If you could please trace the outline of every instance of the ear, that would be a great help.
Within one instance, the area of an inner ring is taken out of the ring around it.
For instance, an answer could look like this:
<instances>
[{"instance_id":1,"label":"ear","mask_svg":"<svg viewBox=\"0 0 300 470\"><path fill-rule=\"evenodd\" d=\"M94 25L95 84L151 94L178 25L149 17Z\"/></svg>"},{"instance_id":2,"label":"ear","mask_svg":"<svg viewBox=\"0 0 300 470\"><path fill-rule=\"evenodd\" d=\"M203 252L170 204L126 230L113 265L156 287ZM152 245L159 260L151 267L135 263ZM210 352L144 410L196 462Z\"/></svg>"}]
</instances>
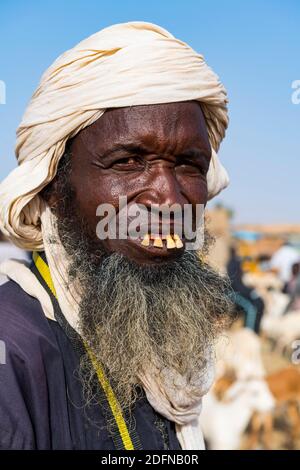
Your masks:
<instances>
[{"instance_id":1,"label":"ear","mask_svg":"<svg viewBox=\"0 0 300 470\"><path fill-rule=\"evenodd\" d=\"M51 210L55 210L57 206L58 202L60 198L59 195L59 191L57 179L55 176L54 178L39 194L42 199L47 203Z\"/></svg>"},{"instance_id":2,"label":"ear","mask_svg":"<svg viewBox=\"0 0 300 470\"><path fill-rule=\"evenodd\" d=\"M65 185L71 173L71 164L72 154L70 150L70 142L66 143L65 151L59 161L54 178L44 187L40 193L40 195L47 203L52 210L56 209L59 202L64 196Z\"/></svg>"}]
</instances>

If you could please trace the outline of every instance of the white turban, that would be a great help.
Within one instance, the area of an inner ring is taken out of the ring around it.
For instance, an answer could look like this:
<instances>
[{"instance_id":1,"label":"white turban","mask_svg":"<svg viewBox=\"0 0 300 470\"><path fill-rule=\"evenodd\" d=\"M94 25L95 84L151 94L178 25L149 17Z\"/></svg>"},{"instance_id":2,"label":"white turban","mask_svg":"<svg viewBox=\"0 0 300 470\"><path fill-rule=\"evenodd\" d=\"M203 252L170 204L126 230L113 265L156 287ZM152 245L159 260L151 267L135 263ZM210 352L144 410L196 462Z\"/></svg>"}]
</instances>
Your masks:
<instances>
[{"instance_id":1,"label":"white turban","mask_svg":"<svg viewBox=\"0 0 300 470\"><path fill-rule=\"evenodd\" d=\"M201 104L206 121L212 152L212 158L208 174L208 184L209 198L219 193L228 183L227 173L220 163L216 154L228 123L226 91L216 75L205 63L204 58L183 42L175 38L166 30L153 24L141 22L130 22L109 27L94 34L60 56L43 75L41 81L28 106L17 132L16 153L19 165L0 185L0 228L15 244L28 250L43 249L43 243L40 220L41 202L39 192L55 177L58 163L64 152L67 140L98 119L108 108L198 100Z\"/></svg>"}]
</instances>

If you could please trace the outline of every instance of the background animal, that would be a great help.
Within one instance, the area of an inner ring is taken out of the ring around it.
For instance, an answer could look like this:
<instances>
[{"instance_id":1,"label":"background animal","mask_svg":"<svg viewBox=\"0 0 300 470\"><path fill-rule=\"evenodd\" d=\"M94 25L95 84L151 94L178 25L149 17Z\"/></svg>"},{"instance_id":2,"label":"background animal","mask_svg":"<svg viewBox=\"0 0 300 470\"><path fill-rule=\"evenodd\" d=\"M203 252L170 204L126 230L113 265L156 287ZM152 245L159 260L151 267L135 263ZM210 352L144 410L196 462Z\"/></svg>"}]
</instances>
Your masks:
<instances>
[{"instance_id":1,"label":"background animal","mask_svg":"<svg viewBox=\"0 0 300 470\"><path fill-rule=\"evenodd\" d=\"M240 380L245 380L251 378L262 378L265 374L265 369L262 361L261 352L261 343L259 338L250 328L243 328L233 331L229 331L221 337L216 347L216 375L217 379L223 376L233 376Z\"/></svg>"},{"instance_id":2,"label":"background animal","mask_svg":"<svg viewBox=\"0 0 300 470\"><path fill-rule=\"evenodd\" d=\"M253 414L257 412L260 414L269 414L275 405L274 400L265 381L258 379L254 379L247 381L237 381L230 385L223 397L223 401L219 401L213 389L203 398L203 407L200 419L204 436L210 450L234 450L240 448L241 438L246 429Z\"/></svg>"}]
</instances>

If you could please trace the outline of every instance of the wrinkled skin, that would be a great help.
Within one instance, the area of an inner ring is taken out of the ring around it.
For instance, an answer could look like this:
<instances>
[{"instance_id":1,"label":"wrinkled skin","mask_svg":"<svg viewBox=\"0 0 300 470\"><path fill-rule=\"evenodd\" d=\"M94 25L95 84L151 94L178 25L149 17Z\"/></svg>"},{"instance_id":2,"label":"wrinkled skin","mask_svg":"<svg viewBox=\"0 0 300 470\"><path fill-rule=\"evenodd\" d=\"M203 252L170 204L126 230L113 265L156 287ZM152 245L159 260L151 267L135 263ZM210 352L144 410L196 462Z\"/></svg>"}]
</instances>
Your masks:
<instances>
[{"instance_id":1,"label":"wrinkled skin","mask_svg":"<svg viewBox=\"0 0 300 470\"><path fill-rule=\"evenodd\" d=\"M143 204L150 210L151 204L178 204L182 207L188 203L194 206L207 203L207 185L206 178L211 156L211 150L205 121L199 102L186 102L110 109L94 123L82 131L70 142L71 158L71 183L75 192L77 210L80 217L85 218L91 237L96 238L96 226L99 221L95 211L100 203L110 203L118 210L120 196L127 196L128 204L136 203ZM141 246L137 240L107 239L100 241L108 252L118 252L140 265L168 262L183 253L184 248L171 250ZM55 197L52 196L51 204L55 204Z\"/></svg>"}]
</instances>

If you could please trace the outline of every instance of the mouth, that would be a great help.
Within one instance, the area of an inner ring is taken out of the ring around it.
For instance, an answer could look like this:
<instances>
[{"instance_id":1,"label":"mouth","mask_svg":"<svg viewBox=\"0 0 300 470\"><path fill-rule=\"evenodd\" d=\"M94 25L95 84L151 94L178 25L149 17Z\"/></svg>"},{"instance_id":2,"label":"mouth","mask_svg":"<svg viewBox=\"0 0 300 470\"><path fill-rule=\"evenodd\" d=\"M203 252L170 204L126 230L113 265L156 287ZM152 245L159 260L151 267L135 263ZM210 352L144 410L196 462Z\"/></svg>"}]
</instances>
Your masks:
<instances>
[{"instance_id":1,"label":"mouth","mask_svg":"<svg viewBox=\"0 0 300 470\"><path fill-rule=\"evenodd\" d=\"M164 225L160 224L154 224L150 227L142 224L132 230L128 229L126 238L119 239L117 243L112 240L109 246L109 251L118 251L139 264L166 263L181 257L184 252L186 244L186 238L183 232L181 224L172 223L168 225Z\"/></svg>"},{"instance_id":2,"label":"mouth","mask_svg":"<svg viewBox=\"0 0 300 470\"><path fill-rule=\"evenodd\" d=\"M143 256L142 253L146 256L150 263L152 259L153 261L160 262L165 261L179 257L183 254L185 245L185 241L175 234L171 235L145 234L139 237L135 238L128 238L129 243L133 245L138 252Z\"/></svg>"}]
</instances>

